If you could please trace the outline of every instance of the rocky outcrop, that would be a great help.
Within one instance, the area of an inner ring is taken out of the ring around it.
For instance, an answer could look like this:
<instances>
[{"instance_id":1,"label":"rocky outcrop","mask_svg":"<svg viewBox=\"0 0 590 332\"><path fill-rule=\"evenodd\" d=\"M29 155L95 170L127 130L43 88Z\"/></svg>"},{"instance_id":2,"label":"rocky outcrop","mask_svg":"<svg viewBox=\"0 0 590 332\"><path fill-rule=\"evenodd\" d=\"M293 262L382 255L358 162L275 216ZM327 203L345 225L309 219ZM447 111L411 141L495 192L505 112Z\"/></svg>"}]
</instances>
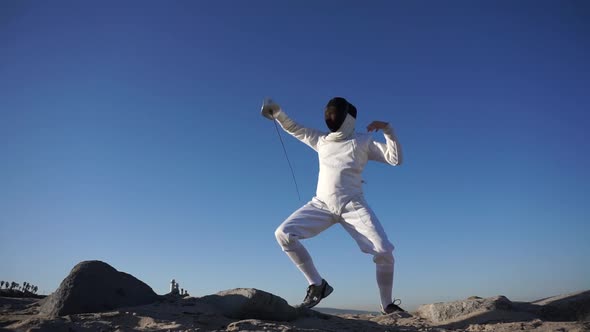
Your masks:
<instances>
[{"instance_id":1,"label":"rocky outcrop","mask_svg":"<svg viewBox=\"0 0 590 332\"><path fill-rule=\"evenodd\" d=\"M237 288L224 291L211 295L200 298L199 302L205 303L216 307L224 316L236 319L259 319L277 321L290 321L296 319L299 315L298 310L291 306L282 298L267 292L252 288Z\"/></svg>"},{"instance_id":2,"label":"rocky outcrop","mask_svg":"<svg viewBox=\"0 0 590 332\"><path fill-rule=\"evenodd\" d=\"M589 291L550 298L534 302L511 302L503 297L484 299L475 297L450 303L445 314L437 314L443 321L435 323L428 319L401 313L382 315L356 313L333 315L321 314L311 310L297 312L297 319L289 320L295 308L284 307L282 299L271 294L254 289L234 289L201 298L164 297L153 303L105 312L75 314L58 317L38 316L39 300L27 298L19 299L0 297L0 330L35 331L176 331L202 331L217 332L240 331L322 332L326 331L358 332L391 332L395 331L414 332L483 332L487 331L502 332L524 331L545 332L566 331L575 332L590 331L590 322L570 321L549 321L541 319L530 319L530 315L540 315L544 306L570 303L562 308L568 312L581 310L575 303L585 303L582 299L587 298ZM522 314L523 319L510 322L505 321L506 317L513 319ZM266 318L229 318L252 315ZM430 310L446 308L439 303ZM282 316L282 310L286 310L288 315ZM237 299L239 303L227 303ZM464 308L461 315L459 308ZM494 316L501 319L490 319Z\"/></svg>"},{"instance_id":3,"label":"rocky outcrop","mask_svg":"<svg viewBox=\"0 0 590 332\"><path fill-rule=\"evenodd\" d=\"M535 314L518 309L509 299L503 296L498 296L489 298L471 297L467 299L451 302L427 304L419 307L416 314L421 317L436 325L462 325L492 323L501 322L524 321L536 318Z\"/></svg>"},{"instance_id":4,"label":"rocky outcrop","mask_svg":"<svg viewBox=\"0 0 590 332\"><path fill-rule=\"evenodd\" d=\"M72 314L109 311L119 307L134 306L151 303L158 299L158 295L146 284L129 274L118 271L106 263L99 261L85 261L76 265L62 282L56 292L44 299L40 309L41 313L52 317Z\"/></svg>"},{"instance_id":5,"label":"rocky outcrop","mask_svg":"<svg viewBox=\"0 0 590 332\"><path fill-rule=\"evenodd\" d=\"M533 305L541 307L539 313L543 319L553 321L572 321L576 320L581 321L590 321L590 291L583 291L585 292L580 292L551 297L532 302Z\"/></svg>"},{"instance_id":6,"label":"rocky outcrop","mask_svg":"<svg viewBox=\"0 0 590 332\"><path fill-rule=\"evenodd\" d=\"M471 297L467 299L451 302L422 305L417 310L416 315L427 320L433 325L457 328L464 327L474 324L482 324L516 322L526 322L538 320L553 321L590 321L590 291L582 292L558 296L544 299L533 302L513 302L503 296L498 296L489 298Z\"/></svg>"},{"instance_id":7,"label":"rocky outcrop","mask_svg":"<svg viewBox=\"0 0 590 332\"><path fill-rule=\"evenodd\" d=\"M172 294L158 297L148 285L128 274L118 271L104 262L96 261L86 261L75 266L55 293L44 299L0 297L0 330L7 328L11 330L52 330L56 331L79 330L172 330L224 332L231 331L291 331L295 332L348 331L384 332L389 331L423 332L462 331L488 331L507 332L522 330L541 332L562 331L590 331L590 291L552 297L532 302L513 302L503 296L487 298L473 297L458 301L422 305L414 315L405 312L386 315L359 312L334 315L327 315L313 310L292 308L284 299L267 292L251 288L237 288L198 298L192 297L181 298Z\"/></svg>"}]
</instances>

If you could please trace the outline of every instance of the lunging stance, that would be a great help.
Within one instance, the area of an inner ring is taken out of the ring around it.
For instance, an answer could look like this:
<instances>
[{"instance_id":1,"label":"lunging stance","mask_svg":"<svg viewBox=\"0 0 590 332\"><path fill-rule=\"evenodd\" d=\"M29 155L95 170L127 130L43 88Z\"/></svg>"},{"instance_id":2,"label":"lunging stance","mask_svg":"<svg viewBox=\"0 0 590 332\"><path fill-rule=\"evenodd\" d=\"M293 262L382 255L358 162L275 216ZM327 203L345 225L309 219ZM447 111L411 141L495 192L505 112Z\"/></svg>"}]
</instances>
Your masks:
<instances>
[{"instance_id":1,"label":"lunging stance","mask_svg":"<svg viewBox=\"0 0 590 332\"><path fill-rule=\"evenodd\" d=\"M357 243L362 251L372 255L376 266L376 278L380 293L382 313L387 314L397 311L404 311L393 302L392 296L394 265L393 247L377 217L364 199L362 187L362 172L369 159L396 166L401 164L402 160L401 148L393 129L387 122L373 121L367 127L368 133L355 133L357 109L344 98L337 97L330 100L325 108L325 119L329 132L324 132L314 129L304 127L291 120L278 104L271 102L264 104L261 112L264 117L277 121L285 131L309 146L318 153L319 163L319 171L316 195L312 200L296 211L290 216L276 229L275 236L282 249L304 275L309 284L302 307L312 308L334 290L321 276L315 267L312 259L300 240L313 237L336 223L341 224ZM374 141L371 132L381 130L385 138L385 143Z\"/></svg>"}]
</instances>

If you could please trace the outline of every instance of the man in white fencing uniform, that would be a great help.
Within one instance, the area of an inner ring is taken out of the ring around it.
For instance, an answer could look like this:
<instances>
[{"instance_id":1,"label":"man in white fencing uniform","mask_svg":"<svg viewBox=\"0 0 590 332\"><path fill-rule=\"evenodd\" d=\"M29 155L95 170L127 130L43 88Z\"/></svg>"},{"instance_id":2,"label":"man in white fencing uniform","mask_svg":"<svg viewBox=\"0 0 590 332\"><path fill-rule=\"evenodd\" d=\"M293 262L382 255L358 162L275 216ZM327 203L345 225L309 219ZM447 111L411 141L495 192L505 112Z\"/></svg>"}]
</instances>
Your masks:
<instances>
[{"instance_id":1,"label":"man in white fencing uniform","mask_svg":"<svg viewBox=\"0 0 590 332\"><path fill-rule=\"evenodd\" d=\"M392 127L386 122L374 121L366 127L369 133L355 133L355 125L357 109L344 98L338 97L330 100L325 109L325 120L330 132L326 133L314 129L306 128L291 120L278 104L272 102L264 104L261 112L266 118L277 121L285 131L309 146L319 154L319 174L316 195L312 200L296 211L277 228L275 235L278 242L288 256L305 276L309 284L302 307L312 308L334 290L320 275L316 269L312 259L300 240L313 237L336 223L341 224L357 243L363 252L371 254L376 265L376 277L380 293L382 313L386 314L403 310L392 301L393 274L394 268L393 246L389 241L380 222L363 197L361 174L369 159L393 165L400 165L402 160L401 149ZM375 142L370 132L383 130L386 143Z\"/></svg>"}]
</instances>

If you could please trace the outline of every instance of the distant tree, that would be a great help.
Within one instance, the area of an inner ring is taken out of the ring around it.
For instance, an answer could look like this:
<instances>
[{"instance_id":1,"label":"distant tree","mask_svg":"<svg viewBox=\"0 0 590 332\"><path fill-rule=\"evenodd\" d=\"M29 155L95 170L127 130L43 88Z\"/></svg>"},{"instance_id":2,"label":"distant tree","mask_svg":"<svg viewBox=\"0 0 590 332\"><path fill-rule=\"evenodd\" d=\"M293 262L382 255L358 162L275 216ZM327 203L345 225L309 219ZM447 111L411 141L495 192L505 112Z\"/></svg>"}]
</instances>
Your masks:
<instances>
[{"instance_id":1,"label":"distant tree","mask_svg":"<svg viewBox=\"0 0 590 332\"><path fill-rule=\"evenodd\" d=\"M4 283L4 281L0 281L0 289L3 287Z\"/></svg>"},{"instance_id":2,"label":"distant tree","mask_svg":"<svg viewBox=\"0 0 590 332\"><path fill-rule=\"evenodd\" d=\"M36 294L38 290L38 287L37 286L33 286L33 293Z\"/></svg>"}]
</instances>

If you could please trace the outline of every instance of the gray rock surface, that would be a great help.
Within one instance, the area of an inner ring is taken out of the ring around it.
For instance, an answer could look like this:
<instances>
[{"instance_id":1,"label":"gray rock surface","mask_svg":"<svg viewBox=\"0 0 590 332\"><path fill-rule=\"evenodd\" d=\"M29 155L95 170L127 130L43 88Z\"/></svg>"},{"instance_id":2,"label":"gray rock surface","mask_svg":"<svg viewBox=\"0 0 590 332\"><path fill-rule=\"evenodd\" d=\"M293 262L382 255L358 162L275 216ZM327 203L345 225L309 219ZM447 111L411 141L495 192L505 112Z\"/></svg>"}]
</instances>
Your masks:
<instances>
[{"instance_id":1,"label":"gray rock surface","mask_svg":"<svg viewBox=\"0 0 590 332\"><path fill-rule=\"evenodd\" d=\"M540 315L544 320L559 321L572 321L576 320L581 321L590 321L590 291L585 291L574 293L551 297L532 302L533 305L540 306Z\"/></svg>"},{"instance_id":2,"label":"gray rock surface","mask_svg":"<svg viewBox=\"0 0 590 332\"><path fill-rule=\"evenodd\" d=\"M421 306L415 314L397 313L386 315L377 315L370 313L353 313L329 315L312 310L292 308L284 299L267 292L251 288L238 288L199 298L156 295L150 287L129 274L117 271L107 264L99 261L88 261L77 264L55 293L44 299L0 297L0 330L82 331L117 330L167 331L171 330L220 332L241 331L321 332L325 331L362 332L477 332L481 331L508 332L519 330L542 332L581 332L590 331L590 291L556 296L532 302L513 302L503 296L488 298L471 297L464 300L445 303L435 303Z\"/></svg>"},{"instance_id":3,"label":"gray rock surface","mask_svg":"<svg viewBox=\"0 0 590 332\"><path fill-rule=\"evenodd\" d=\"M432 323L422 317L403 315L395 313L390 315L356 314L336 315L314 314L312 310L291 321L276 321L251 318L247 319L233 319L222 315L218 307L205 303L199 298L163 298L159 301L144 305L124 308L107 312L75 314L57 317L50 317L38 315L41 301L29 298L17 299L0 297L0 331L174 331L197 332L259 331L302 332L449 332L509 332L518 331L547 332L583 332L590 331L590 322L570 321L545 321L539 319L510 322L495 322L464 325L465 319L459 323L442 325ZM527 303L512 302L512 310L529 309L540 309L545 304L564 299L571 296L560 296L543 300L541 305L520 306ZM232 294L232 291L221 292ZM491 310L492 314L498 311Z\"/></svg>"},{"instance_id":4,"label":"gray rock surface","mask_svg":"<svg viewBox=\"0 0 590 332\"><path fill-rule=\"evenodd\" d=\"M518 322L528 322L537 320L550 321L571 321L590 322L590 291L582 291L582 292L560 295L532 302L512 302L504 296L500 296L488 298L471 297L463 300L443 303L436 303L419 306L416 315L427 320L433 325L457 328L476 324L482 324Z\"/></svg>"},{"instance_id":5,"label":"gray rock surface","mask_svg":"<svg viewBox=\"0 0 590 332\"><path fill-rule=\"evenodd\" d=\"M415 314L437 325L462 325L477 324L531 320L537 317L533 312L523 311L516 307L510 300L503 296L498 296L489 298L471 297L467 299L457 301L442 303L435 303L420 306Z\"/></svg>"},{"instance_id":6,"label":"gray rock surface","mask_svg":"<svg viewBox=\"0 0 590 332\"><path fill-rule=\"evenodd\" d=\"M267 292L252 288L238 288L227 290L200 298L198 301L212 305L219 309L224 316L236 319L259 319L277 321L290 321L295 319L301 314L298 310L291 306L282 298Z\"/></svg>"},{"instance_id":7,"label":"gray rock surface","mask_svg":"<svg viewBox=\"0 0 590 332\"><path fill-rule=\"evenodd\" d=\"M146 284L129 274L118 271L111 266L101 261L85 261L76 265L62 282L56 292L44 299L40 309L40 313L51 317L62 316L72 314L109 311L123 306L134 306L151 303L158 299L158 295Z\"/></svg>"}]
</instances>

